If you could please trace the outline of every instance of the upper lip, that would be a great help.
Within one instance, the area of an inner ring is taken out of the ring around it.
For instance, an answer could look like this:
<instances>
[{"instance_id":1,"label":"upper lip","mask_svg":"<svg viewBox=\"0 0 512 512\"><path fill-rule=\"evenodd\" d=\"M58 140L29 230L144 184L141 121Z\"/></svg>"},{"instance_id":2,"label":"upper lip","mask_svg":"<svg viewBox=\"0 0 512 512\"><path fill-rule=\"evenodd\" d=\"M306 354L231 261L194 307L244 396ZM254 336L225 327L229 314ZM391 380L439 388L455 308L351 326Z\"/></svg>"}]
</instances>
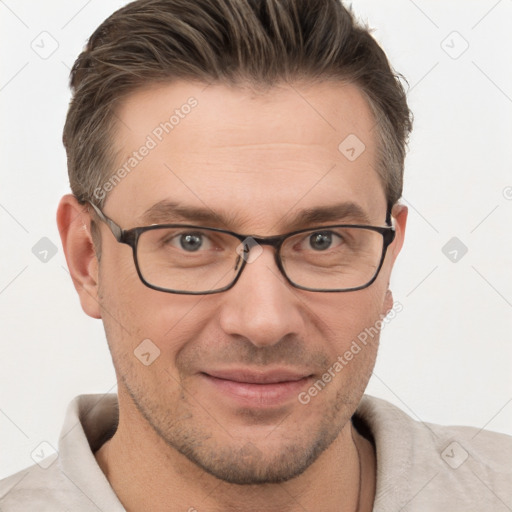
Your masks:
<instances>
[{"instance_id":1,"label":"upper lip","mask_svg":"<svg viewBox=\"0 0 512 512\"><path fill-rule=\"evenodd\" d=\"M229 370L210 370L204 373L209 376L221 379L238 382L260 384L267 384L293 381L297 381L312 375L307 372L303 372L295 370L283 369L275 369L262 371L258 371L246 369L231 369Z\"/></svg>"}]
</instances>

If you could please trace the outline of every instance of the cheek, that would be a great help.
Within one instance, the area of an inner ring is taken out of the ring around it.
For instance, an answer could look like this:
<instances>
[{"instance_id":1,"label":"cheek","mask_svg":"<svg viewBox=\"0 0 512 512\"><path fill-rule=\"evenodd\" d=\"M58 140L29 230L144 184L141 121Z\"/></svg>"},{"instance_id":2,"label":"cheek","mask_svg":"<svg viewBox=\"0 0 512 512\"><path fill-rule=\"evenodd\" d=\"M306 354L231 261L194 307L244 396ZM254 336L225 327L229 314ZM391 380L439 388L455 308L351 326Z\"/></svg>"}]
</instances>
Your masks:
<instances>
[{"instance_id":1,"label":"cheek","mask_svg":"<svg viewBox=\"0 0 512 512\"><path fill-rule=\"evenodd\" d=\"M334 418L341 413L346 405L355 406L359 401L366 388L374 367L378 349L380 333L379 324L385 292L381 287L370 288L348 293L334 301L321 298L315 308L317 330L321 332L321 350L326 354L328 362L322 373L310 388L306 389L299 399L301 403L310 405L321 414L325 413L326 403Z\"/></svg>"},{"instance_id":2,"label":"cheek","mask_svg":"<svg viewBox=\"0 0 512 512\"><path fill-rule=\"evenodd\" d=\"M152 302L158 292L150 289L143 284L138 277L132 255L129 249L110 247L108 251L103 251L103 256L100 264L99 281L99 299L102 310L102 318L109 346L115 362L125 353L133 355L133 351L144 339L153 339L155 323L154 323Z\"/></svg>"},{"instance_id":3,"label":"cheek","mask_svg":"<svg viewBox=\"0 0 512 512\"><path fill-rule=\"evenodd\" d=\"M131 249L129 247L122 244L113 245L113 243L103 244L102 255L99 267L99 283L100 299L104 302L111 302L115 303L123 300L129 307L128 301L140 283L142 285L136 271Z\"/></svg>"},{"instance_id":4,"label":"cheek","mask_svg":"<svg viewBox=\"0 0 512 512\"><path fill-rule=\"evenodd\" d=\"M384 288L380 283L375 282L368 288L352 292L336 294L317 294L320 296L311 300L309 308L313 313L311 319L328 339L336 339L343 343L374 325L380 319L386 295Z\"/></svg>"},{"instance_id":5,"label":"cheek","mask_svg":"<svg viewBox=\"0 0 512 512\"><path fill-rule=\"evenodd\" d=\"M120 261L110 272L107 264L101 272L99 297L103 312L102 316L109 345L115 363L126 367L126 363L131 364L139 346L144 342L158 354L158 358L150 365L155 368L163 368L174 374L175 361L180 351L190 343L199 338L206 325L214 314L206 303L205 297L199 296L172 294L154 290L144 285L138 277L133 262ZM144 340L150 340L150 344Z\"/></svg>"}]
</instances>

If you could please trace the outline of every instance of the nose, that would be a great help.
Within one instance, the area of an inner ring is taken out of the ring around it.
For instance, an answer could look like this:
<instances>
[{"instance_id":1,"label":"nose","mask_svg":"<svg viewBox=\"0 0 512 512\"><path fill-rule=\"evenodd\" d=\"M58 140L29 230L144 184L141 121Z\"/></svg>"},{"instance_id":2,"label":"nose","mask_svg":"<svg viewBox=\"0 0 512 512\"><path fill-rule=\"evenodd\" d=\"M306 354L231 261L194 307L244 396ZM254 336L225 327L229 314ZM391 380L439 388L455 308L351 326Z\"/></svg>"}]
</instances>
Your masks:
<instances>
[{"instance_id":1,"label":"nose","mask_svg":"<svg viewBox=\"0 0 512 512\"><path fill-rule=\"evenodd\" d=\"M301 334L303 327L303 318L301 314L301 302L296 289L289 284L279 270L274 259L273 248L260 246L263 250L255 260L248 260L238 280L232 288L224 293L224 301L221 306L220 315L220 324L225 333L234 336L242 336L256 346L261 347L274 345L287 336Z\"/></svg>"}]
</instances>

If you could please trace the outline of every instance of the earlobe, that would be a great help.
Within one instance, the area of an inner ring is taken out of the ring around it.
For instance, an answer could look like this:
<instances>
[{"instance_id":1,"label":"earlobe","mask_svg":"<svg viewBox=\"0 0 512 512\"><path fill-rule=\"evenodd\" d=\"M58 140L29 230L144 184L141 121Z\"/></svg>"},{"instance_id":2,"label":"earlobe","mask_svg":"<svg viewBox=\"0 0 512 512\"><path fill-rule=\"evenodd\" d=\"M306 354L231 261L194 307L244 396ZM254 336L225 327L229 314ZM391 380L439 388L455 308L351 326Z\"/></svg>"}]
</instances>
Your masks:
<instances>
[{"instance_id":1,"label":"earlobe","mask_svg":"<svg viewBox=\"0 0 512 512\"><path fill-rule=\"evenodd\" d=\"M394 262L400 251L403 245L404 241L407 220L408 214L408 207L404 205L396 203L392 210L392 215L394 219L394 223L396 232L395 239L390 247L392 252L392 262Z\"/></svg>"},{"instance_id":2,"label":"earlobe","mask_svg":"<svg viewBox=\"0 0 512 512\"><path fill-rule=\"evenodd\" d=\"M88 315L97 319L101 318L101 311L98 299L98 263L93 244L90 226L90 217L87 212L86 207L78 202L75 196L69 194L62 197L57 210L57 223L67 263L74 286L78 293L83 310Z\"/></svg>"},{"instance_id":3,"label":"earlobe","mask_svg":"<svg viewBox=\"0 0 512 512\"><path fill-rule=\"evenodd\" d=\"M387 315L391 310L393 306L394 301L393 300L393 296L391 290L388 288L384 299L383 306L381 313L382 317L387 316Z\"/></svg>"}]
</instances>

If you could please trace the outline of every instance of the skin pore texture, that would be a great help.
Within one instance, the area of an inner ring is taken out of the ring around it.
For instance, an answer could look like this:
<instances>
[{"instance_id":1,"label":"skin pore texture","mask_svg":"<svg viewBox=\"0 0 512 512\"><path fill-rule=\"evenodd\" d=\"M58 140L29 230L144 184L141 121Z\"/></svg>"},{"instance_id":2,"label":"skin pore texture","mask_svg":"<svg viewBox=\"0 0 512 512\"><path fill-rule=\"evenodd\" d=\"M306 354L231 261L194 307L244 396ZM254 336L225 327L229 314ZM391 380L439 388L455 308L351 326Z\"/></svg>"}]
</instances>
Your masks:
<instances>
[{"instance_id":1,"label":"skin pore texture","mask_svg":"<svg viewBox=\"0 0 512 512\"><path fill-rule=\"evenodd\" d=\"M403 243L408 208L396 204L393 211L396 234L377 280L366 289L344 293L316 293L293 288L278 271L270 245L245 268L234 288L218 294L197 296L165 293L147 288L137 275L130 246L117 243L105 224L99 223L102 243L100 263L96 258L90 232L91 213L68 194L59 205L58 222L69 267L85 313L103 321L118 381L119 425L115 435L95 453L97 461L127 510L222 512L315 510L343 512L356 510L361 485L360 511L371 511L375 492L375 453L372 445L354 429L350 420L365 390L375 362L379 340L375 337L307 404L301 404L296 395L307 390L346 351L359 333L387 314L394 302L388 287L392 267ZM174 222L217 227L255 236L275 235L319 225L297 225L298 215L304 211L351 201L364 211L371 225L385 226L386 197L376 169L375 119L357 86L332 81L313 84L282 84L260 92L245 88L178 81L149 87L129 95L116 112L120 120L114 141L120 168L151 137L157 142L109 194L102 211L125 229L156 223ZM211 373L236 370L257 374L290 372L305 378L295 394L283 399L234 395L226 387L212 384ZM142 217L147 209L163 200L209 212L211 218L185 219L162 213L150 223ZM192 97L198 103L158 140L153 131ZM352 162L337 147L349 134L355 134L367 148ZM151 339L161 354L147 367L133 353L144 339ZM353 217L335 217L319 224L363 223Z\"/></svg>"}]
</instances>

